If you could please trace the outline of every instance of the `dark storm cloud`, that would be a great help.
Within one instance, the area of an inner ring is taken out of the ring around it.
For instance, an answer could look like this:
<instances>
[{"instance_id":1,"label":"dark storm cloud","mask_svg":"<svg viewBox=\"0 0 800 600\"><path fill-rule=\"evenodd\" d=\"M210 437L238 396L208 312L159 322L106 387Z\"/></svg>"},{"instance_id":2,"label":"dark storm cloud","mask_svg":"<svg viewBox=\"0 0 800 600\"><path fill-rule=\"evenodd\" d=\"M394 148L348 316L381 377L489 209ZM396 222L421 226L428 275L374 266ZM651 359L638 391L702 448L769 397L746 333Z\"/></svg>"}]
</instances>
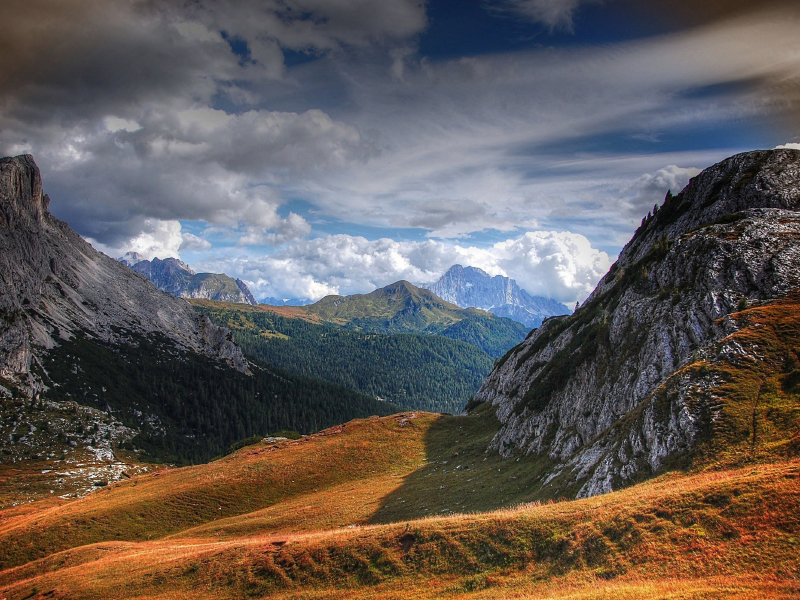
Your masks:
<instances>
[{"instance_id":1,"label":"dark storm cloud","mask_svg":"<svg viewBox=\"0 0 800 600\"><path fill-rule=\"evenodd\" d=\"M374 152L355 127L336 121L320 110L272 111L257 107L261 99L250 90L271 81L290 88L297 84L284 80L283 47L318 53L405 37L421 30L426 23L423 3L408 0L324 2L320 0L170 2L161 0L59 2L52 0L9 0L3 4L4 33L0 46L0 150L5 154L33 152L46 174L46 183L54 193L53 209L85 235L112 245L138 233L148 219L190 219L249 226L247 239L283 239L280 234L271 238L252 228L308 232L295 214L290 223L275 213L282 200L273 185L293 174L344 167L351 161L363 161ZM226 96L244 111L233 116L212 108L216 100ZM248 49L246 59L227 42L237 39Z\"/></svg>"},{"instance_id":2,"label":"dark storm cloud","mask_svg":"<svg viewBox=\"0 0 800 600\"><path fill-rule=\"evenodd\" d=\"M5 127L9 119L33 128L54 122L64 126L116 113L122 116L145 104L182 97L205 101L215 93L215 79L233 77L238 62L223 41L190 39L181 34L173 22L164 19L159 12L140 3L94 1L64 3L42 0L8 0L3 7L5 24L0 50L0 92Z\"/></svg>"}]
</instances>

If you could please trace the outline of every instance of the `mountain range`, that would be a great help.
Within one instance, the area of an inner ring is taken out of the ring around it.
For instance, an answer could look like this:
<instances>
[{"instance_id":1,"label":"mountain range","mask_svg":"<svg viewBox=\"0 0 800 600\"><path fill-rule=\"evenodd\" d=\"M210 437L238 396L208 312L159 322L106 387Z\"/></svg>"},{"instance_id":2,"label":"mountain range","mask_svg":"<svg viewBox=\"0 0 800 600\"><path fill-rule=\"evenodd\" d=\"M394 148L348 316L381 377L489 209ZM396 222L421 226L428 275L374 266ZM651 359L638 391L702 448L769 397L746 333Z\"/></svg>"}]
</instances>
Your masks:
<instances>
[{"instance_id":1,"label":"mountain range","mask_svg":"<svg viewBox=\"0 0 800 600\"><path fill-rule=\"evenodd\" d=\"M790 598L798 596L797 536L800 508L800 150L743 153L710 167L648 215L594 292L575 313L547 319L499 359L462 416L399 409L338 386L275 369L253 357L237 364L235 339L297 339L328 344L331 355L340 348L350 376L370 371L369 359L348 344L406 338L453 342L439 335L465 322L503 328L509 321L476 309L461 309L403 281L366 295L329 297L310 307L260 307L193 299L198 311L83 243L66 225L52 219L31 157L0 161L3 389L0 405L0 596L11 598L322 598L537 598L568 594L577 598ZM210 450L223 456L201 465L163 469L141 461L154 455L208 462ZM115 457L115 472L95 467L103 451ZM205 346L191 323L225 343ZM294 424L311 435L266 429L280 423ZM168 327L189 325L187 332L170 332Z\"/></svg>"},{"instance_id":2,"label":"mountain range","mask_svg":"<svg viewBox=\"0 0 800 600\"><path fill-rule=\"evenodd\" d=\"M101 445L112 458L111 444L127 447L152 460L186 463L209 460L239 439L284 429L296 429L305 434L356 416L390 413L396 407L322 380L295 375L245 358L228 329L215 325L185 300L163 291L125 265L96 251L65 223L49 214L49 197L43 193L41 175L31 155L0 159L0 396L9 401L2 425L0 447L15 459L46 455ZM62 417L40 420L41 410L57 416L77 405L88 408L93 416L82 424ZM120 435L110 440L97 433L102 423Z\"/></svg>"},{"instance_id":3,"label":"mountain range","mask_svg":"<svg viewBox=\"0 0 800 600\"><path fill-rule=\"evenodd\" d=\"M360 331L320 320L309 315L290 317L266 305L253 306L193 299L192 304L215 323L230 328L235 341L247 356L300 375L318 377L367 395L387 401L407 410L428 410L436 412L460 413L469 399L475 394L492 367L494 358L472 344L442 336L409 332L388 334ZM506 345L510 346L518 343L516 337Z\"/></svg>"},{"instance_id":4,"label":"mountain range","mask_svg":"<svg viewBox=\"0 0 800 600\"><path fill-rule=\"evenodd\" d=\"M514 320L495 316L487 311L471 308L465 309L442 299L429 290L415 286L407 281L399 281L369 293L346 296L334 295L327 296L315 303L299 307L274 307L275 312L290 317L307 318L366 333L394 334L405 333L436 335L470 343L489 355L498 358L508 349L521 341L528 334L528 328Z\"/></svg>"},{"instance_id":5,"label":"mountain range","mask_svg":"<svg viewBox=\"0 0 800 600\"><path fill-rule=\"evenodd\" d=\"M240 279L234 279L225 274L205 273L197 273L185 263L175 258L160 259L156 257L151 261L145 259L135 252L129 252L116 260L148 278L160 289L182 298L207 299L255 305L256 301L246 284Z\"/></svg>"},{"instance_id":6,"label":"mountain range","mask_svg":"<svg viewBox=\"0 0 800 600\"><path fill-rule=\"evenodd\" d=\"M469 266L465 267L457 264L453 266L435 283L427 287L442 299L462 307L472 307L486 310L498 316L511 318L531 328L539 328L545 318L569 314L570 312L565 305L552 299L539 296L533 296L518 286L515 280L499 275L492 277L479 268Z\"/></svg>"},{"instance_id":7,"label":"mountain range","mask_svg":"<svg viewBox=\"0 0 800 600\"><path fill-rule=\"evenodd\" d=\"M49 213L49 197L43 193L40 171L30 155L0 159L0 308L3 318L0 334L0 375L5 383L28 395L44 390L43 374L35 368L40 364L39 353L58 347L61 342L82 333L102 342L116 343L132 334L143 335L159 332L179 348L223 360L241 372L246 371L247 366L239 348L230 341L229 332L212 325L207 318L197 314L187 303L160 292L145 279L133 273L123 265L96 251L66 224Z\"/></svg>"},{"instance_id":8,"label":"mountain range","mask_svg":"<svg viewBox=\"0 0 800 600\"><path fill-rule=\"evenodd\" d=\"M272 306L303 306L314 303L313 301L308 299L291 298L287 298L265 297L260 300L258 304L264 304Z\"/></svg>"}]
</instances>

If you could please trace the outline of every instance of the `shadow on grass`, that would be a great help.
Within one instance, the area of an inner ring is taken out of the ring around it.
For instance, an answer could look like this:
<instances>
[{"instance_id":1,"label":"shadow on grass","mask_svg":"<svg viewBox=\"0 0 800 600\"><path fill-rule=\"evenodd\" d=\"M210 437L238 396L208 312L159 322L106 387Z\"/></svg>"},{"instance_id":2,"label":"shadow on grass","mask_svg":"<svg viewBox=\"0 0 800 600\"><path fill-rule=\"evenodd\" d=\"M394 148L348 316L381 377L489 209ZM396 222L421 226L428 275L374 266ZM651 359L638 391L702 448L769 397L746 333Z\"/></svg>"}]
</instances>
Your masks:
<instances>
[{"instance_id":1,"label":"shadow on grass","mask_svg":"<svg viewBox=\"0 0 800 600\"><path fill-rule=\"evenodd\" d=\"M496 451L487 451L488 446L500 427L493 407L485 404L476 408L469 416L442 415L430 427L425 437L425 454L423 466L406 477L398 489L385 497L369 523L387 523L430 516L487 511L531 501L551 499L554 495L540 484L541 478L555 463L546 457L525 456L502 459Z\"/></svg>"}]
</instances>

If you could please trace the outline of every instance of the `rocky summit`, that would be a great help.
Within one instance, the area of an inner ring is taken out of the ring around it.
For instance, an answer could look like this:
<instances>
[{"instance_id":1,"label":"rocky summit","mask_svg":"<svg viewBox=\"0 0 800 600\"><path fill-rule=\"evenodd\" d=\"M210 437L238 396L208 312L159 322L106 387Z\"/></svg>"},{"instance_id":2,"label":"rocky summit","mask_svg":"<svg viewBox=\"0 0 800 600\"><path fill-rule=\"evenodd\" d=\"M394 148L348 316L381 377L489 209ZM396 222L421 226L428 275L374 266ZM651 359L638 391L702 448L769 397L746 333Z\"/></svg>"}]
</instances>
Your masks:
<instances>
[{"instance_id":1,"label":"rocky summit","mask_svg":"<svg viewBox=\"0 0 800 600\"><path fill-rule=\"evenodd\" d=\"M129 335L162 334L182 348L224 360L243 372L247 364L239 348L232 342L228 331L212 324L206 317L197 314L189 304L159 290L145 278L93 248L65 223L52 216L49 211L49 197L43 193L40 173L31 155L0 159L0 329L0 375L4 387L13 387L25 395L34 395L45 386L37 372L41 367L38 354L79 333L107 342L123 340Z\"/></svg>"},{"instance_id":2,"label":"rocky summit","mask_svg":"<svg viewBox=\"0 0 800 600\"><path fill-rule=\"evenodd\" d=\"M204 299L254 305L258 304L244 281L232 278L225 274L207 273L197 273L185 263L175 258L146 260L135 252L129 252L117 260L148 278L160 289L181 298Z\"/></svg>"},{"instance_id":3,"label":"rocky summit","mask_svg":"<svg viewBox=\"0 0 800 600\"><path fill-rule=\"evenodd\" d=\"M440 298L464 308L472 307L486 310L500 317L508 317L532 328L540 327L545 318L569 314L567 307L556 300L540 296L533 296L520 287L514 279L497 275L492 277L479 268L468 266L454 265L435 283L428 288Z\"/></svg>"},{"instance_id":4,"label":"rocky summit","mask_svg":"<svg viewBox=\"0 0 800 600\"><path fill-rule=\"evenodd\" d=\"M713 366L723 361L738 367L763 360L768 348L744 344L735 334L749 322L735 316L749 307L758 306L800 290L800 150L773 150L741 154L714 165L695 177L679 195L668 194L663 205L648 215L595 291L573 315L550 319L501 359L475 398L495 405L502 426L489 447L504 456L538 455L547 466L538 484L557 486L566 495L582 497L607 492L663 470L692 455L698 445L725 425L718 390L726 378L714 374Z\"/></svg>"}]
</instances>

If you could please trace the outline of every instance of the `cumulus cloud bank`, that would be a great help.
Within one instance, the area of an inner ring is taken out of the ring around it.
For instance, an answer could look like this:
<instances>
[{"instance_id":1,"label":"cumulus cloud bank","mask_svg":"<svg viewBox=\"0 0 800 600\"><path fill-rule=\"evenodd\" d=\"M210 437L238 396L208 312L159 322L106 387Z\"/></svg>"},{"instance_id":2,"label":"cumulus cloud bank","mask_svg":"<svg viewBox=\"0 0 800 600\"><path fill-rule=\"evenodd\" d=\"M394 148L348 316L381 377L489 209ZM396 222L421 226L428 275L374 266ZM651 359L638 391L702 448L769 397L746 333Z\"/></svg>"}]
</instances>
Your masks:
<instances>
[{"instance_id":1,"label":"cumulus cloud bank","mask_svg":"<svg viewBox=\"0 0 800 600\"><path fill-rule=\"evenodd\" d=\"M269 256L204 261L197 268L227 272L246 280L258 297L302 297L316 300L328 294L366 293L401 279L422 285L433 283L453 264L476 266L493 275L503 275L513 278L530 293L553 298L569 304L586 298L611 265L608 254L592 247L588 239L581 235L567 232L529 232L519 237L499 242L488 248L449 244L438 241L397 241L385 238L374 240L341 234L296 242Z\"/></svg>"}]
</instances>

